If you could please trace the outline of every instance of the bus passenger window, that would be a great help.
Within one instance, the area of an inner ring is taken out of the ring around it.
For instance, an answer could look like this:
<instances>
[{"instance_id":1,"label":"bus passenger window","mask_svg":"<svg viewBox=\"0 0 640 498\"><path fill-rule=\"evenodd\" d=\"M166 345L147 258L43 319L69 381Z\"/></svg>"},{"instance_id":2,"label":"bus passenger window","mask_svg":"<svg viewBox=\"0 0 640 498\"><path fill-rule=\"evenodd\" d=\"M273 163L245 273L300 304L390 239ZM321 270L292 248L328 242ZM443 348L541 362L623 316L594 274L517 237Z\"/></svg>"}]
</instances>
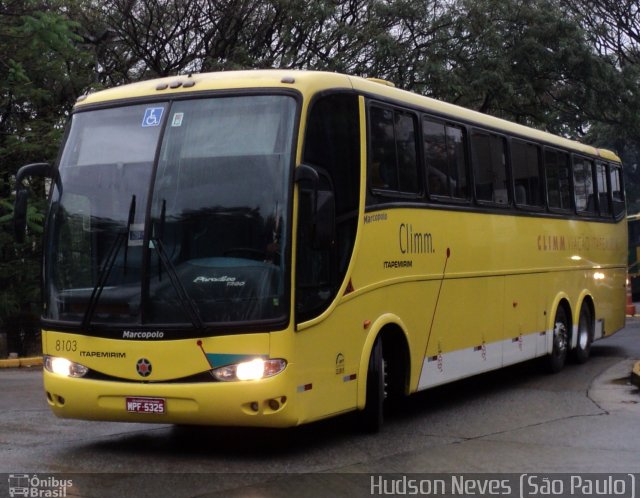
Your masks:
<instances>
[{"instance_id":1,"label":"bus passenger window","mask_svg":"<svg viewBox=\"0 0 640 498\"><path fill-rule=\"evenodd\" d=\"M511 146L511 159L515 191L515 201L517 205L541 207L544 206L540 166L541 162L539 147L533 144L513 139Z\"/></svg>"},{"instance_id":2,"label":"bus passenger window","mask_svg":"<svg viewBox=\"0 0 640 498\"><path fill-rule=\"evenodd\" d=\"M486 201L498 204L504 205L508 204L506 166L506 144L504 138L499 136L475 130L472 135L472 146L474 157L473 163L475 179L475 187L476 199L479 201Z\"/></svg>"},{"instance_id":3,"label":"bus passenger window","mask_svg":"<svg viewBox=\"0 0 640 498\"><path fill-rule=\"evenodd\" d=\"M465 137L466 133L462 127L446 125L447 155L449 167L451 195L455 198L462 199L468 198L467 180L468 176L467 170L468 168L468 163L465 145Z\"/></svg>"},{"instance_id":4,"label":"bus passenger window","mask_svg":"<svg viewBox=\"0 0 640 498\"><path fill-rule=\"evenodd\" d=\"M415 130L416 126L412 115L405 113L395 112L395 119L396 147L397 153L398 175L398 189L402 192L419 192L418 183L417 158Z\"/></svg>"},{"instance_id":5,"label":"bus passenger window","mask_svg":"<svg viewBox=\"0 0 640 498\"><path fill-rule=\"evenodd\" d=\"M420 192L418 171L417 167L416 130L417 126L413 114L376 106L370 106L370 155L369 168L370 186L374 189L416 194Z\"/></svg>"},{"instance_id":6,"label":"bus passenger window","mask_svg":"<svg viewBox=\"0 0 640 498\"><path fill-rule=\"evenodd\" d=\"M449 170L448 165L444 124L423 119L423 141L427 172L428 191L430 195L443 196L449 196Z\"/></svg>"},{"instance_id":7,"label":"bus passenger window","mask_svg":"<svg viewBox=\"0 0 640 498\"><path fill-rule=\"evenodd\" d=\"M370 170L371 186L375 188L386 189L397 189L397 180L395 160L395 146L393 116L393 111L376 107L371 107L371 165Z\"/></svg>"},{"instance_id":8,"label":"bus passenger window","mask_svg":"<svg viewBox=\"0 0 640 498\"><path fill-rule=\"evenodd\" d=\"M622 171L621 167L610 165L610 181L613 205L613 213L615 217L617 217L623 214L625 210L625 202L623 185L622 180Z\"/></svg>"},{"instance_id":9,"label":"bus passenger window","mask_svg":"<svg viewBox=\"0 0 640 498\"><path fill-rule=\"evenodd\" d=\"M574 157L573 164L573 174L575 194L576 207L579 212L594 214L596 213L596 202L594 189L593 172L593 162L581 157Z\"/></svg>"},{"instance_id":10,"label":"bus passenger window","mask_svg":"<svg viewBox=\"0 0 640 498\"><path fill-rule=\"evenodd\" d=\"M607 179L607 166L603 163L596 163L596 172L597 188L599 203L600 215L604 217L611 217L611 210L609 196L609 191Z\"/></svg>"},{"instance_id":11,"label":"bus passenger window","mask_svg":"<svg viewBox=\"0 0 640 498\"><path fill-rule=\"evenodd\" d=\"M464 130L460 127L445 124L423 118L423 142L426 165L426 174L429 194L433 196L458 198L463 200L467 195L467 164L464 143Z\"/></svg>"},{"instance_id":12,"label":"bus passenger window","mask_svg":"<svg viewBox=\"0 0 640 498\"><path fill-rule=\"evenodd\" d=\"M565 210L573 208L572 200L570 178L569 157L566 153L550 149L545 150L544 158L547 186L548 199L549 207L553 209L561 209Z\"/></svg>"}]
</instances>

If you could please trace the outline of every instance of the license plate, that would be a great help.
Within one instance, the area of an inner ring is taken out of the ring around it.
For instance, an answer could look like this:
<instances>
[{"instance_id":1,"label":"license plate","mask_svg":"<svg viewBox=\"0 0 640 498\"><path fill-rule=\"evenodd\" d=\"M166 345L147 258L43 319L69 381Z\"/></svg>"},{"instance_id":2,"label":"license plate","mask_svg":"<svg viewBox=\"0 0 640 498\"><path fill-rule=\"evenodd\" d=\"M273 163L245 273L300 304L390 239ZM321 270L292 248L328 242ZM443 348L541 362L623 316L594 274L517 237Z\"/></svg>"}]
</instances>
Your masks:
<instances>
[{"instance_id":1,"label":"license plate","mask_svg":"<svg viewBox=\"0 0 640 498\"><path fill-rule=\"evenodd\" d=\"M155 414L164 414L166 411L166 400L162 398L131 397L130 397L126 397L126 408L127 412L132 413Z\"/></svg>"}]
</instances>

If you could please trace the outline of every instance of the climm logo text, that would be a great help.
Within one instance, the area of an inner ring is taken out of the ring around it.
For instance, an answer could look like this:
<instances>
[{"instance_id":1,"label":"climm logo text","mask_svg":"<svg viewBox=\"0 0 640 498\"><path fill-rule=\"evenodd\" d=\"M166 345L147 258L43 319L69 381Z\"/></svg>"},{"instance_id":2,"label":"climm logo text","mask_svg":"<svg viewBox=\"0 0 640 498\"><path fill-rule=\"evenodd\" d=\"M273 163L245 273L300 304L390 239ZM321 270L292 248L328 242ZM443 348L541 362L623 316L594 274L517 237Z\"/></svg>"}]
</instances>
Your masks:
<instances>
[{"instance_id":1,"label":"climm logo text","mask_svg":"<svg viewBox=\"0 0 640 498\"><path fill-rule=\"evenodd\" d=\"M413 226L409 224L402 223L399 227L399 247L402 254L430 254L435 252L432 234L429 232L424 232L414 231Z\"/></svg>"}]
</instances>

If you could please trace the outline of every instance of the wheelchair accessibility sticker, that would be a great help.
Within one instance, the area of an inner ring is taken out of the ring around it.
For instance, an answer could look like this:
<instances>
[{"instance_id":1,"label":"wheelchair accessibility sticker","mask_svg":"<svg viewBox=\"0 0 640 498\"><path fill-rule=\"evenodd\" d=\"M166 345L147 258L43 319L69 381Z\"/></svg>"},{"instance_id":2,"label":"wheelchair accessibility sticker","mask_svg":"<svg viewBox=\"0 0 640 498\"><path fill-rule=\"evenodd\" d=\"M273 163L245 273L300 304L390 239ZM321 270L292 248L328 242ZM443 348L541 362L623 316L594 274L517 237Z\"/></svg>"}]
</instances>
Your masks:
<instances>
[{"instance_id":1,"label":"wheelchair accessibility sticker","mask_svg":"<svg viewBox=\"0 0 640 498\"><path fill-rule=\"evenodd\" d=\"M152 107L145 109L145 113L142 122L142 127L155 127L160 125L162 116L164 109L163 107Z\"/></svg>"}]
</instances>

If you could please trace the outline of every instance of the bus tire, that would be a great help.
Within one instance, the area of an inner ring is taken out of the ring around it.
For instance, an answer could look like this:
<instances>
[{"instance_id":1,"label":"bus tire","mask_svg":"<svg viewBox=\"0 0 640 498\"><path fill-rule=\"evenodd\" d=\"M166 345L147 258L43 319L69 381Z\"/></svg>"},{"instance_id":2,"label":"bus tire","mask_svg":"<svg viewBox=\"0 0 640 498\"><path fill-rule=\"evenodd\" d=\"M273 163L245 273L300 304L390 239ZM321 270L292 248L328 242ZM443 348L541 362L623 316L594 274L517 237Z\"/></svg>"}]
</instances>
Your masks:
<instances>
[{"instance_id":1,"label":"bus tire","mask_svg":"<svg viewBox=\"0 0 640 498\"><path fill-rule=\"evenodd\" d=\"M587 303L583 303L580 312L577 333L577 341L576 348L573 350L572 355L574 361L581 364L586 362L589 357L594 334L594 327L591 309Z\"/></svg>"},{"instance_id":2,"label":"bus tire","mask_svg":"<svg viewBox=\"0 0 640 498\"><path fill-rule=\"evenodd\" d=\"M361 427L365 432L372 433L376 433L381 429L384 418L385 380L384 363L381 337L378 337L372 350L368 365L367 376L365 408L360 412L360 419Z\"/></svg>"},{"instance_id":3,"label":"bus tire","mask_svg":"<svg viewBox=\"0 0 640 498\"><path fill-rule=\"evenodd\" d=\"M546 358L546 368L549 373L558 373L565 365L569 346L569 337L570 324L566 309L561 303L558 307L554 321L553 336L553 347L551 352Z\"/></svg>"}]
</instances>

